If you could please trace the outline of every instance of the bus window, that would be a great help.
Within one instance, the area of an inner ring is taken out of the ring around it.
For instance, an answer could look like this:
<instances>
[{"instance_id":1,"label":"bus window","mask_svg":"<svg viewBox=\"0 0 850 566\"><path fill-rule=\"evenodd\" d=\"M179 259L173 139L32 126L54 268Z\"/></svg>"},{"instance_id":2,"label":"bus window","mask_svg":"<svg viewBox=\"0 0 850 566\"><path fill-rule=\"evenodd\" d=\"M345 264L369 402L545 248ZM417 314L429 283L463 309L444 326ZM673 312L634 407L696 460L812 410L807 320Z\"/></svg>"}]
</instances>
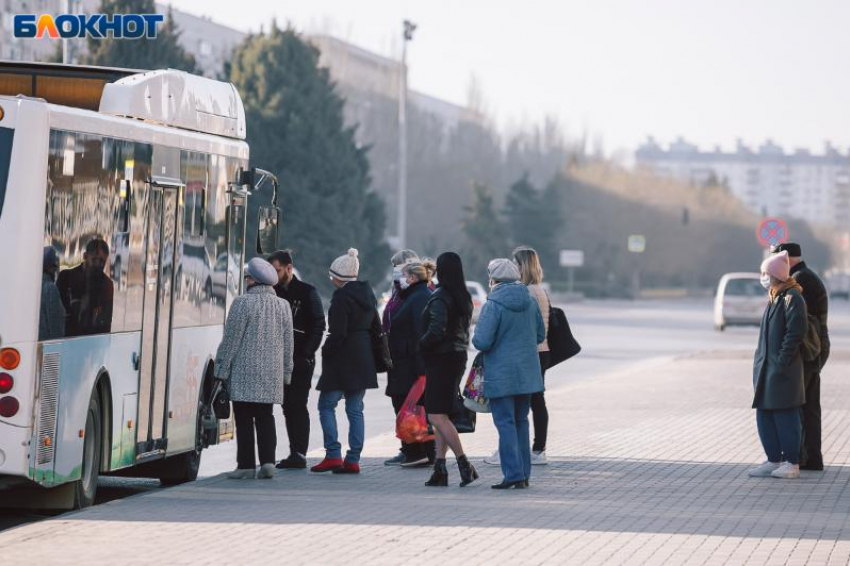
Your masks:
<instances>
[{"instance_id":1,"label":"bus window","mask_svg":"<svg viewBox=\"0 0 850 566\"><path fill-rule=\"evenodd\" d=\"M123 303L119 303L117 324L112 324L115 304L115 285L110 276L110 256L115 254L113 236L116 232L120 200L112 166L114 145L111 141L106 144L100 136L51 131L48 163L49 187L46 244L56 250L60 263L60 271L56 283L65 311L65 337L108 333L123 330Z\"/></svg>"},{"instance_id":2,"label":"bus window","mask_svg":"<svg viewBox=\"0 0 850 566\"><path fill-rule=\"evenodd\" d=\"M0 127L0 216L2 216L9 170L12 146L14 130Z\"/></svg>"}]
</instances>

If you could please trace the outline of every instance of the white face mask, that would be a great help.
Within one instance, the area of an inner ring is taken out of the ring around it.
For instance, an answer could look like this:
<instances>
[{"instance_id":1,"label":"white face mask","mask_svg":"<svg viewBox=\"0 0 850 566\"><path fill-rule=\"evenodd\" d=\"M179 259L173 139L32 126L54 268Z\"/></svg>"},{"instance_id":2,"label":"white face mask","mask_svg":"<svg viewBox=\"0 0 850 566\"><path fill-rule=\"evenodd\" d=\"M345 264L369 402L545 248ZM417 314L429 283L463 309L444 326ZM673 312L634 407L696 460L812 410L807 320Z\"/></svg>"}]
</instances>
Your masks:
<instances>
[{"instance_id":1,"label":"white face mask","mask_svg":"<svg viewBox=\"0 0 850 566\"><path fill-rule=\"evenodd\" d=\"M761 277L760 281L763 287L768 291L771 287L771 278L769 274L765 273L761 275Z\"/></svg>"},{"instance_id":2,"label":"white face mask","mask_svg":"<svg viewBox=\"0 0 850 566\"><path fill-rule=\"evenodd\" d=\"M410 284L405 276L402 275L398 280L399 285L402 290L404 290L410 287Z\"/></svg>"},{"instance_id":3,"label":"white face mask","mask_svg":"<svg viewBox=\"0 0 850 566\"><path fill-rule=\"evenodd\" d=\"M394 280L398 281L402 276L402 271L401 267L394 267L392 273L393 280Z\"/></svg>"}]
</instances>

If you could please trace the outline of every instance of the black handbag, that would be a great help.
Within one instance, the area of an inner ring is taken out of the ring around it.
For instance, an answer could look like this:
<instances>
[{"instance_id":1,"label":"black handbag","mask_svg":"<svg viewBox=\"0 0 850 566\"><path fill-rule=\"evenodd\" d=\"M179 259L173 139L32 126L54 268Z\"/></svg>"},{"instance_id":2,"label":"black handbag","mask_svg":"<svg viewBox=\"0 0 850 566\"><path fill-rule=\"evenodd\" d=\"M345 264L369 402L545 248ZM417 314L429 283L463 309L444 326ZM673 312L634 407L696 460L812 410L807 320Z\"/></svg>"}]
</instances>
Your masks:
<instances>
[{"instance_id":1,"label":"black handbag","mask_svg":"<svg viewBox=\"0 0 850 566\"><path fill-rule=\"evenodd\" d=\"M370 336L373 356L377 373L384 373L393 369L393 364L390 352L387 334L383 330L380 318L376 310L370 332Z\"/></svg>"},{"instance_id":2,"label":"black handbag","mask_svg":"<svg viewBox=\"0 0 850 566\"><path fill-rule=\"evenodd\" d=\"M564 311L561 308L553 307L550 302L550 316L547 340L550 352L550 360L549 367L552 367L576 355L581 351L581 347L573 335Z\"/></svg>"},{"instance_id":3,"label":"black handbag","mask_svg":"<svg viewBox=\"0 0 850 566\"><path fill-rule=\"evenodd\" d=\"M227 382L222 380L216 380L216 388L213 394L212 408L215 415L219 420L225 420L230 418L231 412L230 395Z\"/></svg>"},{"instance_id":4,"label":"black handbag","mask_svg":"<svg viewBox=\"0 0 850 566\"><path fill-rule=\"evenodd\" d=\"M468 433L474 433L476 428L477 413L467 408L464 404L462 395L458 394L456 398L452 414L448 416L459 434Z\"/></svg>"}]
</instances>

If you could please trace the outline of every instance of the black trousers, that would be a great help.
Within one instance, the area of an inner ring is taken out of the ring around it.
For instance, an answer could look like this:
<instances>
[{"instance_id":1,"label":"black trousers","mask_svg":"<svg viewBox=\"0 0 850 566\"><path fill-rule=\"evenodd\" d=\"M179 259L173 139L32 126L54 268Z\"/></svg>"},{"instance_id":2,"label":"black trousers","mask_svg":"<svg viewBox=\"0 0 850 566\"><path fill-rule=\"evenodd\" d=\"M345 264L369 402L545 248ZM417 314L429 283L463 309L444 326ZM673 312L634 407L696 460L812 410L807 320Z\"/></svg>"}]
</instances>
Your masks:
<instances>
[{"instance_id":1,"label":"black trousers","mask_svg":"<svg viewBox=\"0 0 850 566\"><path fill-rule=\"evenodd\" d=\"M310 431L310 419L308 407L308 399L312 384L315 362L310 362L303 358L295 358L294 367L291 383L284 386L284 401L282 405L289 443L290 455L298 454L305 456L308 450Z\"/></svg>"},{"instance_id":2,"label":"black trousers","mask_svg":"<svg viewBox=\"0 0 850 566\"><path fill-rule=\"evenodd\" d=\"M435 453L435 441L430 441L423 443L417 443L409 444L401 441L401 451L406 457L411 458L427 457L432 461ZM391 396L392 404L396 415L398 415L404 404L407 394L403 395L395 395Z\"/></svg>"},{"instance_id":3,"label":"black trousers","mask_svg":"<svg viewBox=\"0 0 850 566\"><path fill-rule=\"evenodd\" d=\"M548 432L549 416L543 391L531 395L531 407L534 429L534 439L532 449L534 452L544 451L546 447ZM547 350L546 352L539 352L539 356L542 373L544 377L550 361L550 354Z\"/></svg>"},{"instance_id":4,"label":"black trousers","mask_svg":"<svg viewBox=\"0 0 850 566\"><path fill-rule=\"evenodd\" d=\"M237 450L237 468L242 469L252 469L256 467L255 444L255 428L256 430L256 439L259 455L260 464L275 464L276 435L275 422L272 410L273 404L265 403L237 402L233 401L233 407L234 419L236 428Z\"/></svg>"},{"instance_id":5,"label":"black trousers","mask_svg":"<svg viewBox=\"0 0 850 566\"><path fill-rule=\"evenodd\" d=\"M802 408L802 440L800 465L818 466L823 464L823 459L821 445L821 415L820 392L820 373L815 373L807 377L805 390L806 402Z\"/></svg>"}]
</instances>

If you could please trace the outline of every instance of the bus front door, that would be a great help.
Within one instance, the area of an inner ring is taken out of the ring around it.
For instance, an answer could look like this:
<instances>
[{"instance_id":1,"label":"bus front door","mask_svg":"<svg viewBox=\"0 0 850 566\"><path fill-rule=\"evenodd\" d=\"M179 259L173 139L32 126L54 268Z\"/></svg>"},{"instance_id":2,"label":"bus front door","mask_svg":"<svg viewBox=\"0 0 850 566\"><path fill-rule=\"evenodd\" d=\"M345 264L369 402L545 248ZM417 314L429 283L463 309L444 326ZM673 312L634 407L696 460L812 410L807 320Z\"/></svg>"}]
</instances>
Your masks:
<instances>
[{"instance_id":1,"label":"bus front door","mask_svg":"<svg viewBox=\"0 0 850 566\"><path fill-rule=\"evenodd\" d=\"M167 423L168 371L169 365L177 246L180 239L178 232L182 225L180 197L184 187L180 181L154 181L149 183L148 216L144 298L138 403L136 459L138 463L163 456L167 447Z\"/></svg>"}]
</instances>

